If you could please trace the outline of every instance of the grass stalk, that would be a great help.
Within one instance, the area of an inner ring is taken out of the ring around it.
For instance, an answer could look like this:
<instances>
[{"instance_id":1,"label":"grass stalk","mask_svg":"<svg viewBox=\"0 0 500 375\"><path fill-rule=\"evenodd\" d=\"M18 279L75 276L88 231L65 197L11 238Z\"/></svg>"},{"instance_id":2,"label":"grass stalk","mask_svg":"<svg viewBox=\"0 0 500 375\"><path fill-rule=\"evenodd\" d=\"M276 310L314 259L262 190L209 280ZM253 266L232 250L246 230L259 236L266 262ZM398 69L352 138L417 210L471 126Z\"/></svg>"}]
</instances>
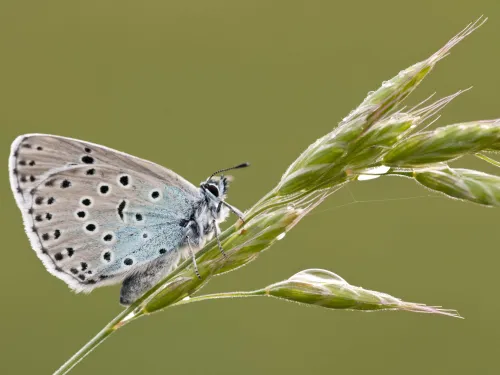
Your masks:
<instances>
[{"instance_id":1,"label":"grass stalk","mask_svg":"<svg viewBox=\"0 0 500 375\"><path fill-rule=\"evenodd\" d=\"M389 309L437 313L456 316L456 312L415 304L407 303L386 294L351 286L330 271L306 270L280 283L251 292L237 292L191 297L215 275L236 269L254 260L275 242L280 239L312 210L343 185L364 176L378 177L385 174L409 177L429 188L451 197L496 207L500 199L500 178L475 171L449 168L446 163L467 154L474 154L489 162L481 152L500 149L500 122L495 120L453 125L429 132L418 132L418 127L456 97L458 93L442 99L424 108L413 107L406 113L401 110L402 104L441 59L448 55L452 48L484 23L486 19L481 18L469 25L429 58L404 70L374 91L333 130L312 144L291 164L274 189L245 213L245 223L238 221L220 234L221 244L229 258L221 256L216 241L212 241L195 255L201 280L195 274L192 261L188 259L105 326L102 330L54 373L58 375L67 373L110 335L126 324L140 317L166 308L204 300L267 295L291 301L312 304L334 309L383 310Z\"/></svg>"}]
</instances>

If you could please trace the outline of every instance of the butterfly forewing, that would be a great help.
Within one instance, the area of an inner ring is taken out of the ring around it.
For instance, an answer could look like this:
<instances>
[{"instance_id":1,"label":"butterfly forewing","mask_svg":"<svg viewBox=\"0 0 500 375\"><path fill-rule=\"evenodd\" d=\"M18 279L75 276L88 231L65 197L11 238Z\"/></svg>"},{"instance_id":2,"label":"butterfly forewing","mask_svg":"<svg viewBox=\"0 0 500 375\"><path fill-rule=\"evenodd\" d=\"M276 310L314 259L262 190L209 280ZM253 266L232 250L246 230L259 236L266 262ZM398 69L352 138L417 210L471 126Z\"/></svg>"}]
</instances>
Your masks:
<instances>
[{"instance_id":1,"label":"butterfly forewing","mask_svg":"<svg viewBox=\"0 0 500 375\"><path fill-rule=\"evenodd\" d=\"M192 212L194 203L199 197L198 189L171 171L156 164L96 145L60 137L40 135L19 137L13 144L10 166L11 185L24 218L25 226L33 247L50 272L67 282L74 290L89 290L96 286L118 282L131 272L161 256L165 256L178 247L183 238L185 229L182 225Z\"/></svg>"},{"instance_id":2,"label":"butterfly forewing","mask_svg":"<svg viewBox=\"0 0 500 375\"><path fill-rule=\"evenodd\" d=\"M30 190L45 178L46 173L78 165L85 165L89 167L89 172L95 165L108 165L139 172L165 182L165 184L179 187L188 194L198 195L198 189L193 185L175 173L159 165L103 146L68 138L56 136L39 134L19 136L12 144L9 165L12 189L20 205L28 204L31 199Z\"/></svg>"}]
</instances>

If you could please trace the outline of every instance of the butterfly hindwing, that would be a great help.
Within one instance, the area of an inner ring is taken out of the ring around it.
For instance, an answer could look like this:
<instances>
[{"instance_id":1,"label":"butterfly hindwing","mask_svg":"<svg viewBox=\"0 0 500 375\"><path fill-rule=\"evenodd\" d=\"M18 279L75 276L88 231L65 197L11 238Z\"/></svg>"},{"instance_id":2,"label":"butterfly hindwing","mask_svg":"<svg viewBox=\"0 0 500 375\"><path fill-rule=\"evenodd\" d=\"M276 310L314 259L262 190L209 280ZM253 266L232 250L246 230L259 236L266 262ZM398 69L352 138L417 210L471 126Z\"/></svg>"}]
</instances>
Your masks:
<instances>
[{"instance_id":1,"label":"butterfly hindwing","mask_svg":"<svg viewBox=\"0 0 500 375\"><path fill-rule=\"evenodd\" d=\"M183 225L192 213L193 205L199 198L198 189L171 171L155 164L93 144L52 136L34 135L21 137L14 143L10 163L11 183L23 216L25 226L33 247L50 272L63 280L74 290L89 290L97 286L119 282L128 274L162 256L173 256L184 238L185 229Z\"/></svg>"}]
</instances>

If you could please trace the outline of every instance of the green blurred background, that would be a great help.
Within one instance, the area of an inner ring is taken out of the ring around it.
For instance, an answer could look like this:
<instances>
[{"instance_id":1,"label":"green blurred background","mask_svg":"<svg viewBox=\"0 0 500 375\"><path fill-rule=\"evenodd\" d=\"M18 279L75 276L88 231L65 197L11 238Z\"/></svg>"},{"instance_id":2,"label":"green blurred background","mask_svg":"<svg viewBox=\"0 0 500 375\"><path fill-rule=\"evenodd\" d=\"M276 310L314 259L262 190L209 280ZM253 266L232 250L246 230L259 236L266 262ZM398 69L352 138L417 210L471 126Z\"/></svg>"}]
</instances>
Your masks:
<instances>
[{"instance_id":1,"label":"green blurred background","mask_svg":"<svg viewBox=\"0 0 500 375\"><path fill-rule=\"evenodd\" d=\"M7 179L7 160L10 144L17 135L28 132L53 133L102 144L163 164L196 184L216 169L249 159L253 167L237 173L228 201L241 209L248 208L275 184L289 163L310 143L327 132L365 97L367 92L406 67L429 56L469 22L484 14L491 18L486 25L451 52L410 99L413 104L435 91L444 96L474 84L474 89L450 104L438 124L499 117L500 1L422 0L418 1L222 0L64 1L6 0L0 1L0 147L4 159L3 182L0 187L2 254L0 278L0 374L50 374L120 311L117 286L99 289L89 295L74 295L63 282L48 274L30 248ZM115 334L76 368L72 374L301 374L316 373L355 374L497 374L500 336L498 287L499 283L498 222L500 211L441 198L427 197L430 193L408 180L386 178L354 184L335 195L256 261L242 269L214 279L202 292L244 290L265 286L309 267L333 270L353 284L385 292L408 300L458 309L466 320L419 314L389 312L367 313L323 310L269 299L228 300L183 306L140 320ZM459 165L495 172L479 160L465 159Z\"/></svg>"}]
</instances>

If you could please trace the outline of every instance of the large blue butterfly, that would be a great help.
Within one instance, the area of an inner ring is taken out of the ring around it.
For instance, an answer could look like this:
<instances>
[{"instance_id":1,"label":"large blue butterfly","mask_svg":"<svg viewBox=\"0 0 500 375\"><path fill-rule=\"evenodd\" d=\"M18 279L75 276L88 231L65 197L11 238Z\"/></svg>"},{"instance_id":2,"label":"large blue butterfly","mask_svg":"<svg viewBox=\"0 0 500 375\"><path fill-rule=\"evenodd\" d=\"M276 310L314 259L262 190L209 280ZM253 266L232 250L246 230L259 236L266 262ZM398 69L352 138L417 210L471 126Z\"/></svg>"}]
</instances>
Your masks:
<instances>
[{"instance_id":1,"label":"large blue butterfly","mask_svg":"<svg viewBox=\"0 0 500 375\"><path fill-rule=\"evenodd\" d=\"M18 137L12 144L9 166L11 186L22 214L27 234L35 251L49 272L66 282L73 290L88 292L97 287L123 282L120 300L122 304L130 304L177 266L180 261L200 249L208 239L219 232L218 224L226 218L230 210L241 216L241 212L224 201L228 187L228 180L223 176L217 177L213 175L198 188L170 170L148 161L114 150L87 142L51 135L32 134ZM245 163L234 167L239 168L249 165Z\"/></svg>"}]
</instances>

